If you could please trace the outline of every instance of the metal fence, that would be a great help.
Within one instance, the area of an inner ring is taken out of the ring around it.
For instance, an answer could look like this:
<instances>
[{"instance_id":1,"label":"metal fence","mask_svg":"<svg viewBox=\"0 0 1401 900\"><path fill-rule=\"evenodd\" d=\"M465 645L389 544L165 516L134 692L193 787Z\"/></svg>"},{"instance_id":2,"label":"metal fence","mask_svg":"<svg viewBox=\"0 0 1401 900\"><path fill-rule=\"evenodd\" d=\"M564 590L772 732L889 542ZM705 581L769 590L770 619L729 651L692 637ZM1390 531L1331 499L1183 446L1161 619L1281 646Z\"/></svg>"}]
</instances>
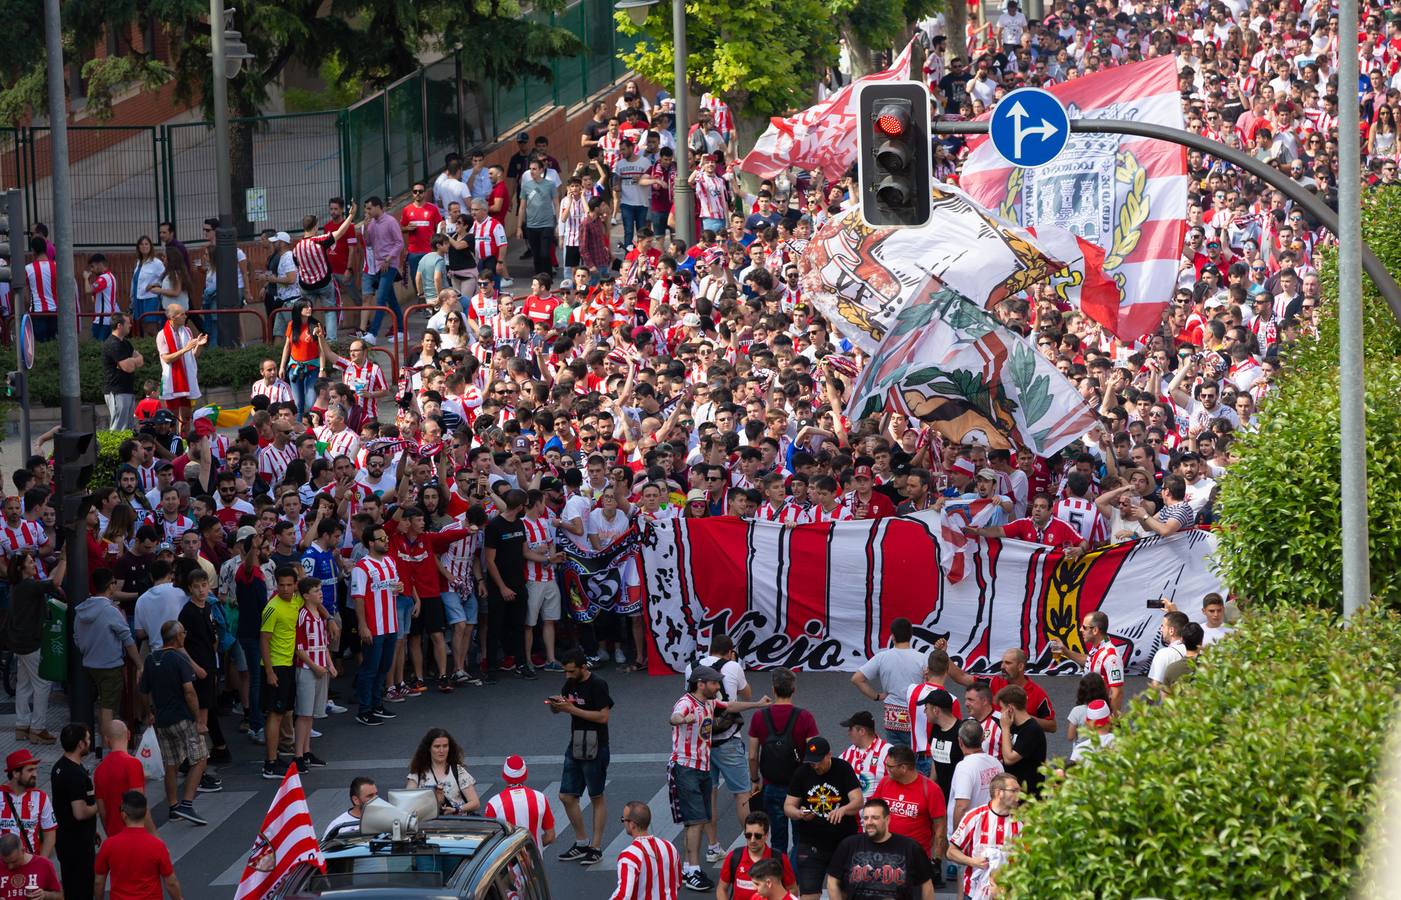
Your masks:
<instances>
[{"instance_id":1,"label":"metal fence","mask_svg":"<svg viewBox=\"0 0 1401 900\"><path fill-rule=\"evenodd\" d=\"M264 224L281 228L296 227L305 211L322 209L328 196L394 198L441 166L446 152L490 144L551 106L572 106L617 81L627 70L618 55L632 48L633 40L615 31L612 0L580 0L547 21L574 33L586 49L576 57L552 59L550 80L524 79L507 89L495 84L459 83L460 59L451 56L424 67L351 107L323 112L235 119L231 130L234 184L247 193L235 198L235 207L252 209L249 219L240 223L245 238ZM75 246L83 248L129 245L141 234L155 235L159 221L172 221L183 240L199 239L201 222L217 210L213 123L194 122L159 126L69 126ZM28 222L52 222L52 197L48 127L0 129L0 187L17 186L24 190Z\"/></svg>"}]
</instances>

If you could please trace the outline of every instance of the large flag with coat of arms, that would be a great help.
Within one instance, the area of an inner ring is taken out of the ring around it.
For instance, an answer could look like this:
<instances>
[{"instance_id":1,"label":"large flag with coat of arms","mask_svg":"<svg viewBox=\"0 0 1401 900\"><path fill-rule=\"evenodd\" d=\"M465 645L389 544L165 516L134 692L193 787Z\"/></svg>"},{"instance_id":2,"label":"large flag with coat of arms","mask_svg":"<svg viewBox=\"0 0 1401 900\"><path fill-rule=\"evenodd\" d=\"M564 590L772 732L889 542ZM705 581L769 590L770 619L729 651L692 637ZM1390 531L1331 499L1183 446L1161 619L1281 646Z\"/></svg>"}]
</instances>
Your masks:
<instances>
[{"instance_id":1,"label":"large flag with coat of arms","mask_svg":"<svg viewBox=\"0 0 1401 900\"><path fill-rule=\"evenodd\" d=\"M1058 228L1103 251L1103 270L1114 282L1118 292L1093 291L1082 297L1086 283L1094 284L1095 253L1087 253L1054 276L1053 283L1062 297L1123 340L1135 340L1158 325L1174 291L1185 229L1187 187L1186 148L1169 142L1126 135L1074 133L1062 154L1046 165L1029 170L1007 164L986 137L972 138L960 182L973 198L1006 220L1015 221L1035 233L1042 248L1063 258L1071 252ZM1128 120L1177 129L1184 128L1176 58L1167 56L1102 71L1047 88L1067 107L1071 119Z\"/></svg>"}]
</instances>

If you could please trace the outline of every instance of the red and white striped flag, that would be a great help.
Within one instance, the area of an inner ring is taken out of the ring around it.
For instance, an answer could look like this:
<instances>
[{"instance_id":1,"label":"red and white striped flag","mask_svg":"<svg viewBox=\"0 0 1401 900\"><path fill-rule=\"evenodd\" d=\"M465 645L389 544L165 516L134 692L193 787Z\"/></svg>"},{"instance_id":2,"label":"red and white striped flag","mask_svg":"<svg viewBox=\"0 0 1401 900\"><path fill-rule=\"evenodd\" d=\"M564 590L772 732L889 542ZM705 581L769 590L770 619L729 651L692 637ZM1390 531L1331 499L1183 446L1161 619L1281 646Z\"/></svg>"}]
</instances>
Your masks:
<instances>
[{"instance_id":1,"label":"red and white striped flag","mask_svg":"<svg viewBox=\"0 0 1401 900\"><path fill-rule=\"evenodd\" d=\"M264 819L243 871L234 900L259 900L272 894L288 874L300 863L309 863L324 871L325 865L297 770L294 763L289 768Z\"/></svg>"},{"instance_id":2,"label":"red and white striped flag","mask_svg":"<svg viewBox=\"0 0 1401 900\"><path fill-rule=\"evenodd\" d=\"M857 88L859 84L910 79L910 66L913 44L912 40L895 59L890 68L878 71L849 83L822 102L791 117L771 119L770 127L757 140L754 147L740 162L740 169L762 177L774 177L792 166L809 170L821 170L829 182L839 179L855 160L857 153Z\"/></svg>"},{"instance_id":3,"label":"red and white striped flag","mask_svg":"<svg viewBox=\"0 0 1401 900\"><path fill-rule=\"evenodd\" d=\"M1164 141L1121 135L1075 133L1060 156L1047 165L1032 169L1014 168L1001 157L986 137L973 138L959 183L973 198L1001 217L1035 229L1038 244L1052 254L1067 255L1056 230L1063 229L1078 239L1084 258L1052 279L1059 292L1122 340L1133 341L1155 327L1172 298L1186 226L1186 148ZM1102 71L1046 88L1066 106L1071 118L1129 120L1178 129L1184 128L1175 57L1167 56ZM1097 275L1098 268L1111 279L1118 298L1101 289L1108 287ZM1103 251L1103 265L1097 266L1089 244Z\"/></svg>"}]
</instances>

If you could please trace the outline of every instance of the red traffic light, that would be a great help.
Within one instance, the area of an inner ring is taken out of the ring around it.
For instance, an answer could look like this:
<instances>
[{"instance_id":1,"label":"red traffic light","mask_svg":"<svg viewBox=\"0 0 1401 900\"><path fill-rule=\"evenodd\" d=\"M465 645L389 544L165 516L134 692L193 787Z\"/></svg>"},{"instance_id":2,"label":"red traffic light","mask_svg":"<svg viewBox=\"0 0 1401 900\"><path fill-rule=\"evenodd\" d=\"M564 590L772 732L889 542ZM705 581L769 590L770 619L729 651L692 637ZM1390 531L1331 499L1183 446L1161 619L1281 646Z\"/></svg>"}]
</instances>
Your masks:
<instances>
[{"instance_id":1,"label":"red traffic light","mask_svg":"<svg viewBox=\"0 0 1401 900\"><path fill-rule=\"evenodd\" d=\"M877 129L883 134L889 137L901 137L906 133L908 126L908 115L902 110L888 108L879 115L876 124Z\"/></svg>"}]
</instances>

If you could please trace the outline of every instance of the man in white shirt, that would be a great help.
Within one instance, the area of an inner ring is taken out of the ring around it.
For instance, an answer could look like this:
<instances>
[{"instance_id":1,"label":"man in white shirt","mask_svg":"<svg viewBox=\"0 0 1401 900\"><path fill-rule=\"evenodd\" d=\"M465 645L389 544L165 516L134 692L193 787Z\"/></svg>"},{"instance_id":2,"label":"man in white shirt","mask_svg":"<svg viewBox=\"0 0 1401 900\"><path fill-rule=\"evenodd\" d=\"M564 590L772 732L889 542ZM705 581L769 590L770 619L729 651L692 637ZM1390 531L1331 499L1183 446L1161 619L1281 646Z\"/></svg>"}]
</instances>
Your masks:
<instances>
[{"instance_id":1,"label":"man in white shirt","mask_svg":"<svg viewBox=\"0 0 1401 900\"><path fill-rule=\"evenodd\" d=\"M1194 514L1199 515L1208 503L1216 482L1205 474L1203 462L1199 454L1192 452L1181 455L1182 474L1186 484L1186 500L1190 505Z\"/></svg>"},{"instance_id":2,"label":"man in white shirt","mask_svg":"<svg viewBox=\"0 0 1401 900\"><path fill-rule=\"evenodd\" d=\"M1186 658L1186 648L1181 637L1182 631L1189 621L1187 616L1179 611L1172 611L1164 614L1160 629L1163 646L1158 649L1150 664L1148 675L1150 687L1161 691L1167 686L1167 671L1169 666Z\"/></svg>"},{"instance_id":3,"label":"man in white shirt","mask_svg":"<svg viewBox=\"0 0 1401 900\"><path fill-rule=\"evenodd\" d=\"M948 800L949 820L951 828L956 827L965 813L989 802L990 795L989 786L993 778L1005 770L1001 762L983 750L984 733L981 725L973 719L967 719L959 725L958 738L963 757L954 769Z\"/></svg>"},{"instance_id":4,"label":"man in white shirt","mask_svg":"<svg viewBox=\"0 0 1401 900\"><path fill-rule=\"evenodd\" d=\"M323 843L338 828L354 824L354 828L344 828L340 834L344 835L358 833L360 819L366 806L378 797L378 790L375 782L371 777L361 775L352 779L349 790L350 808L338 816L329 823L322 837Z\"/></svg>"},{"instance_id":5,"label":"man in white shirt","mask_svg":"<svg viewBox=\"0 0 1401 900\"><path fill-rule=\"evenodd\" d=\"M999 17L997 25L1004 51L1010 55L1020 45L1022 38L1028 27L1028 20L1020 11L1016 0L1009 0L1006 7L1006 12Z\"/></svg>"},{"instance_id":6,"label":"man in white shirt","mask_svg":"<svg viewBox=\"0 0 1401 900\"><path fill-rule=\"evenodd\" d=\"M188 601L187 595L173 584L173 566L171 560L158 558L151 565L150 572L154 584L136 600L134 615L135 636L138 641L149 640L152 652L162 648L161 627L165 622L178 619L181 610Z\"/></svg>"},{"instance_id":7,"label":"man in white shirt","mask_svg":"<svg viewBox=\"0 0 1401 900\"><path fill-rule=\"evenodd\" d=\"M1202 610L1206 621L1202 624L1203 634L1202 645L1203 649L1221 640L1234 630L1232 626L1225 624L1226 610L1224 600L1220 594L1210 593L1203 598Z\"/></svg>"}]
</instances>

